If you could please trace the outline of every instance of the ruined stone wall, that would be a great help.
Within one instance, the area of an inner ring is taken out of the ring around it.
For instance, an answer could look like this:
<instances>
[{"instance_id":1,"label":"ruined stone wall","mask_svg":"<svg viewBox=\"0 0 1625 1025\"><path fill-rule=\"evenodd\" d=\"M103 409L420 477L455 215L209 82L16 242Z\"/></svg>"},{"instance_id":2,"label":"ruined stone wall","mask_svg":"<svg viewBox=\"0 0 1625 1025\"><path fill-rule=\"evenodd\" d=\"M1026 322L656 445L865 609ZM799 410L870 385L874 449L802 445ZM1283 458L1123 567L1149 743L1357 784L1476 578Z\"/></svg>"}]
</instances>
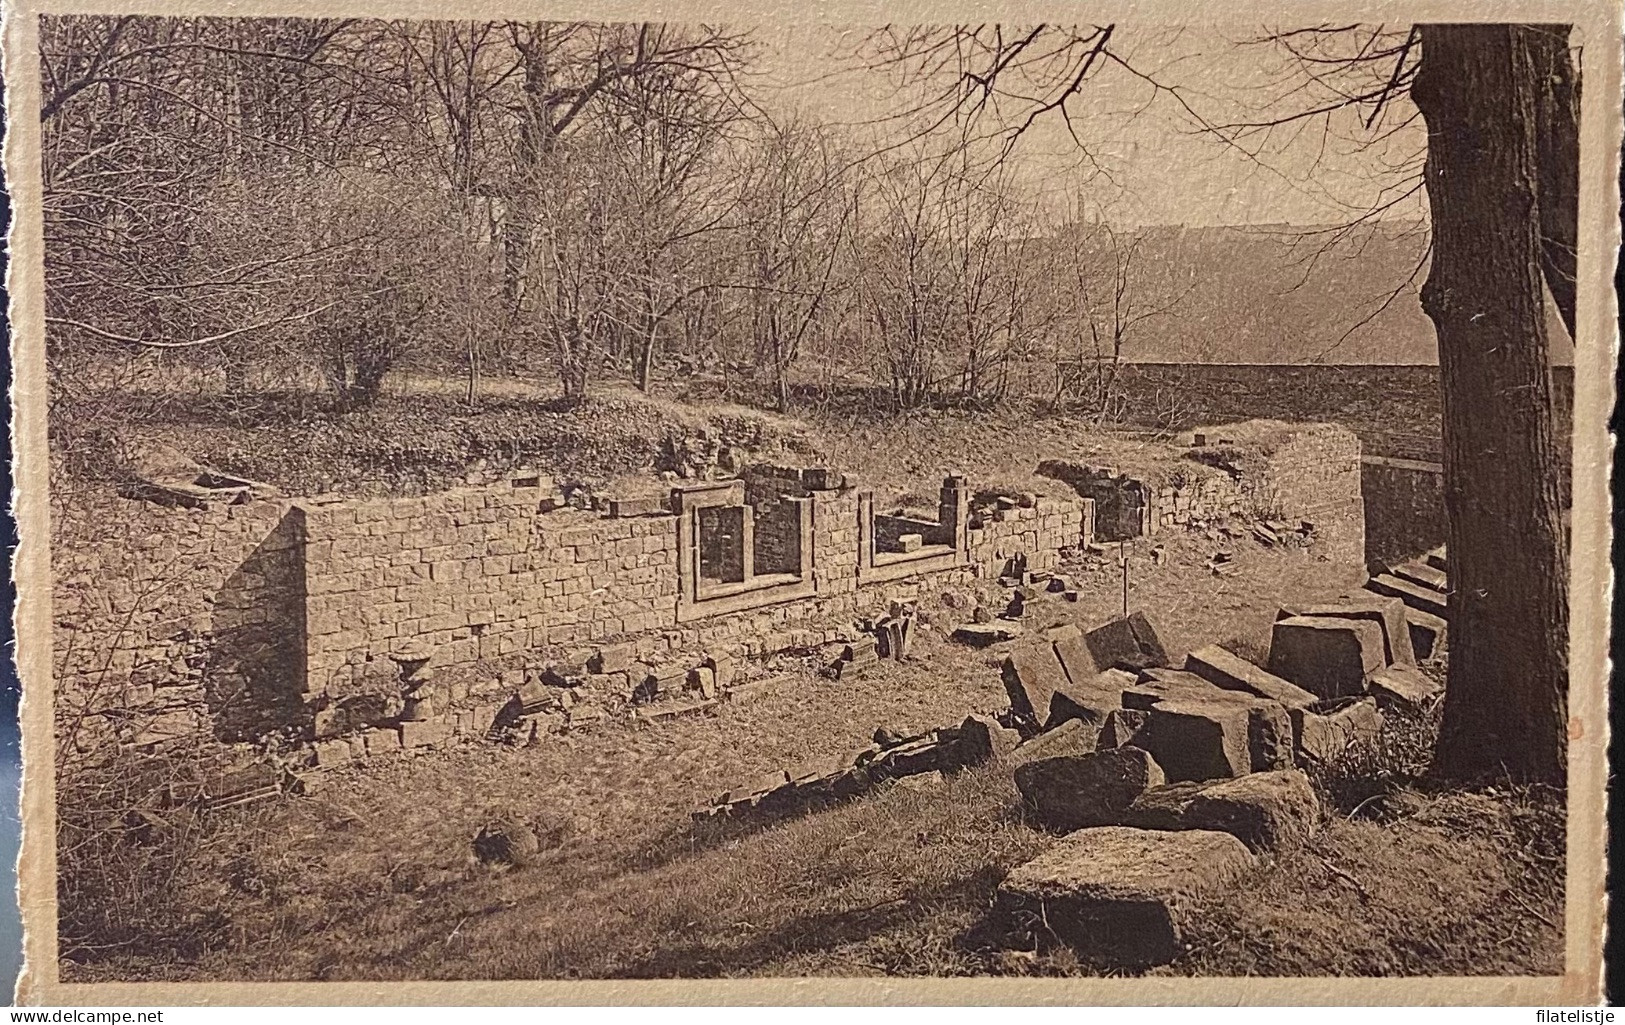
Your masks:
<instances>
[{"instance_id":1,"label":"ruined stone wall","mask_svg":"<svg viewBox=\"0 0 1625 1025\"><path fill-rule=\"evenodd\" d=\"M1269 456L1268 485L1275 515L1283 519L1305 521L1313 525L1314 543L1311 550L1334 562L1359 565L1364 559L1365 516L1361 490L1361 443L1352 431L1332 424L1295 425Z\"/></svg>"},{"instance_id":2,"label":"ruined stone wall","mask_svg":"<svg viewBox=\"0 0 1625 1025\"><path fill-rule=\"evenodd\" d=\"M104 494L85 494L62 502L53 523L52 562L53 680L62 739L87 755L118 743L143 747L204 733L231 741L302 723L304 580L301 511L287 503L268 501L194 509L171 507Z\"/></svg>"},{"instance_id":3,"label":"ruined stone wall","mask_svg":"<svg viewBox=\"0 0 1625 1025\"><path fill-rule=\"evenodd\" d=\"M579 642L672 626L675 621L677 538L672 515L608 519L596 513L554 508L541 487L499 487L450 491L425 497L312 505L306 512L307 615L305 653L310 691L343 686L367 671L365 665L414 640L432 646L439 665L459 665L496 660L554 643Z\"/></svg>"},{"instance_id":4,"label":"ruined stone wall","mask_svg":"<svg viewBox=\"0 0 1625 1025\"><path fill-rule=\"evenodd\" d=\"M1435 547L1446 543L1448 527L1444 504L1443 467L1436 463L1366 456L1361 465L1362 491L1365 505L1366 559L1389 567L1416 557Z\"/></svg>"}]
</instances>

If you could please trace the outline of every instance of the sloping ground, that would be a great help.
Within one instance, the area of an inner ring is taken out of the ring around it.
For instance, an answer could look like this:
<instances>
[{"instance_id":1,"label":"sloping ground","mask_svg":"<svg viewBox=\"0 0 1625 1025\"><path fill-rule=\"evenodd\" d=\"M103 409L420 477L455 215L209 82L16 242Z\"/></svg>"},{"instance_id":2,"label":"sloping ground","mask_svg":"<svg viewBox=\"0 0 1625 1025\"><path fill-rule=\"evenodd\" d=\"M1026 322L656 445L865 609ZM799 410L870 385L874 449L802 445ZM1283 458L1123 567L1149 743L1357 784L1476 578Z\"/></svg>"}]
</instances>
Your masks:
<instances>
[{"instance_id":1,"label":"sloping ground","mask_svg":"<svg viewBox=\"0 0 1625 1025\"><path fill-rule=\"evenodd\" d=\"M921 633L914 661L882 664L859 676L828 681L789 661L772 671L789 673L781 688L753 702L723 705L715 714L651 726L625 725L549 739L536 748L471 747L338 773L320 794L231 817L186 859L181 891L170 903L154 898L126 905L144 916L142 953L122 951L63 968L69 978L384 978L513 975L855 971L862 965L797 960L823 928L840 937L887 922L898 971L1002 970L954 953L955 922L971 920L1003 869L1034 853L1044 839L1010 818L1008 778L969 775L942 792L891 792L838 811L751 834L710 836L692 833L689 812L728 789L769 772L860 748L880 724L907 734L1005 706L997 654L952 645L943 634L970 613L926 600L934 629ZM1164 539L1166 563L1134 557L1130 601L1152 614L1171 652L1205 643L1266 637L1278 602L1326 599L1356 586L1350 571L1295 554L1238 545L1235 577L1215 577L1205 568L1210 545L1197 535ZM469 840L492 807L571 824L570 836L543 863L503 875L469 866ZM1044 603L1044 617L1098 624L1117 612L1121 582L1114 570L1081 579L1082 601ZM944 912L937 939L923 945L913 923ZM694 948L692 963L658 958L657 951Z\"/></svg>"}]
</instances>

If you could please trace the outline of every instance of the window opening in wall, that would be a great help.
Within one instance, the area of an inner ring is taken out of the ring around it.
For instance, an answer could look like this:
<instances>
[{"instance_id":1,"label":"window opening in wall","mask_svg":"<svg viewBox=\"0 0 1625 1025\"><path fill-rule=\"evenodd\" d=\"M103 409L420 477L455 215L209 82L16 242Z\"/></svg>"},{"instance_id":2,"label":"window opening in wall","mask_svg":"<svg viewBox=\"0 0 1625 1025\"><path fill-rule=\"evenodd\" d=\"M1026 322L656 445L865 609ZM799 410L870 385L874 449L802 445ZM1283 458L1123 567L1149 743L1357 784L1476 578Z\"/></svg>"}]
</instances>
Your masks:
<instances>
[{"instance_id":1,"label":"window opening in wall","mask_svg":"<svg viewBox=\"0 0 1625 1025\"><path fill-rule=\"evenodd\" d=\"M811 594L814 586L811 562L811 499L786 495L762 497L749 504L742 482L734 481L675 489L671 506L679 515L680 618L692 618L738 610Z\"/></svg>"},{"instance_id":2,"label":"window opening in wall","mask_svg":"<svg viewBox=\"0 0 1625 1025\"><path fill-rule=\"evenodd\" d=\"M951 476L944 480L940 494L938 518L934 520L874 512L873 493L863 493L859 499L861 565L860 572L872 578L928 572L958 564L967 557L968 485L963 477Z\"/></svg>"}]
</instances>

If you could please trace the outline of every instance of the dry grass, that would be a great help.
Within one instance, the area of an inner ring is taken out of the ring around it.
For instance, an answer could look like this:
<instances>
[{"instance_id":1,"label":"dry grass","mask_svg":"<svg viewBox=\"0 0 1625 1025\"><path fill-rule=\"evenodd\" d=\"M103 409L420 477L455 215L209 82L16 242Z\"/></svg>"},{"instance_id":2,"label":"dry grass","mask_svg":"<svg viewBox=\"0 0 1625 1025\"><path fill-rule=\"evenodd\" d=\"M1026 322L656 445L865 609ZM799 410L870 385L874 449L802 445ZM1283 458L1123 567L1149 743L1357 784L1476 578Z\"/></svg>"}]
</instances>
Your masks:
<instances>
[{"instance_id":1,"label":"dry grass","mask_svg":"<svg viewBox=\"0 0 1625 1025\"><path fill-rule=\"evenodd\" d=\"M141 943L64 965L63 979L556 978L560 976L1061 973L1098 970L1062 954L1027 954L987 916L998 879L1049 841L1020 822L1009 775L994 769L888 790L835 809L759 830L695 833L688 813L725 789L774 770L860 747L879 723L909 732L1004 706L997 654L946 643L948 616L926 595L937 628L921 634L916 661L883 664L859 677L830 682L785 659L783 689L700 718L555 737L535 749L471 747L341 772L316 796L218 817L202 854L177 880L176 901L191 913L163 927L188 938L154 958ZM1255 918L1211 918L1185 971L1257 971L1271 949L1334 972L1384 964L1403 934L1446 936L1409 919L1399 898L1422 891L1412 870L1434 879L1448 901L1470 880L1516 879L1499 833L1475 847L1416 831L1428 817L1369 818L1385 802L1371 802L1359 818L1330 828L1322 845L1375 893L1389 859L1396 861L1393 916L1375 916L1310 862L1269 876L1241 912L1280 918L1262 933ZM1164 540L1168 564L1134 561L1133 604L1151 611L1171 651L1266 631L1278 600L1327 598L1346 586L1345 571L1297 555L1238 545L1237 577L1211 577L1204 538L1179 534ZM523 869L496 873L470 863L470 839L492 813L542 817L570 825L561 845ZM1402 793L1416 769L1393 753L1426 744L1408 733L1382 759L1398 772L1357 763L1320 781L1329 792L1360 794L1353 777L1385 779L1381 794ZM1115 572L1086 579L1082 602L1045 604L1046 619L1102 622L1119 602ZM1316 925L1357 918L1371 934L1348 955L1315 949ZM1467 853L1433 873L1427 857ZM1436 918L1434 905L1413 901L1418 914ZM1476 949L1464 949L1464 966L1482 960Z\"/></svg>"}]
</instances>

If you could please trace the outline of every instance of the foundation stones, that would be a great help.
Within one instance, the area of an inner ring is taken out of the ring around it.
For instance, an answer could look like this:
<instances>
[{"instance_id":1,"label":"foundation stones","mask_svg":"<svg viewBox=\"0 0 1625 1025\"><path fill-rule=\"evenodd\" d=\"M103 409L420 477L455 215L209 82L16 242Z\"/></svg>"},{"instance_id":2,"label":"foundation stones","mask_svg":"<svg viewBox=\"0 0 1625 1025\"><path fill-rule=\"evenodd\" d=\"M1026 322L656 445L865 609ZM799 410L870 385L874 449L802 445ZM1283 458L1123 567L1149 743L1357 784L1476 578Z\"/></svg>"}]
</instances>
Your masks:
<instances>
[{"instance_id":1,"label":"foundation stones","mask_svg":"<svg viewBox=\"0 0 1625 1025\"><path fill-rule=\"evenodd\" d=\"M1123 811L1144 791L1164 783L1163 771L1149 753L1136 747L1122 747L1083 755L1046 758L1024 764L1015 771L1015 782L1036 821L1050 829L1064 832L1087 827L1119 823Z\"/></svg>"},{"instance_id":2,"label":"foundation stones","mask_svg":"<svg viewBox=\"0 0 1625 1025\"><path fill-rule=\"evenodd\" d=\"M1379 623L1369 620L1314 616L1293 616L1276 622L1273 627L1269 664L1269 671L1324 699L1363 694L1365 677L1386 665L1383 629Z\"/></svg>"},{"instance_id":3,"label":"foundation stones","mask_svg":"<svg viewBox=\"0 0 1625 1025\"><path fill-rule=\"evenodd\" d=\"M1013 870L998 889L998 906L1007 913L1025 915L1045 925L1054 938L1089 956L1128 966L1149 966L1174 960L1183 950L1182 929L1192 901L1227 889L1254 865L1254 857L1242 843L1228 833L1198 830L1168 832L1109 826L1072 832L1041 856Z\"/></svg>"}]
</instances>

